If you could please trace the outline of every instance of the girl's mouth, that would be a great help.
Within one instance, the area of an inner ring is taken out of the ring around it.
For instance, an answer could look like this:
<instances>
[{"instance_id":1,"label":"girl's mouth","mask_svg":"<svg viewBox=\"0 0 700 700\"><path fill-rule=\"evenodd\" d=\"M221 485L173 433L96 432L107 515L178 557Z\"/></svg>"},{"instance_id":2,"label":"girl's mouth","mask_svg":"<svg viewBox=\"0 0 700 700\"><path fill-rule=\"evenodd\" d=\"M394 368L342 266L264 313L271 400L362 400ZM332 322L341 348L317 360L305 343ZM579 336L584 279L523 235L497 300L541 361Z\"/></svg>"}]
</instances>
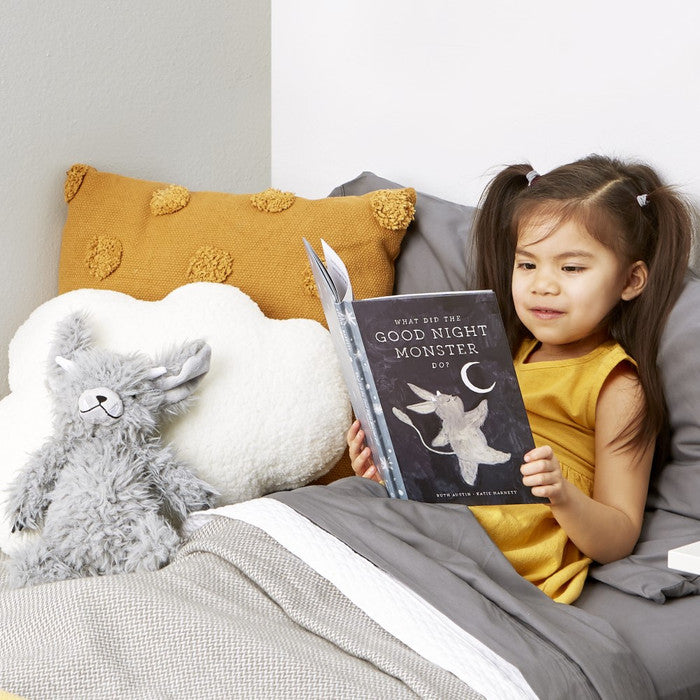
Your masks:
<instances>
[{"instance_id":1,"label":"girl's mouth","mask_svg":"<svg viewBox=\"0 0 700 700\"><path fill-rule=\"evenodd\" d=\"M551 320L559 318L564 315L564 312L555 309L539 307L537 307L530 310L533 315L537 318L541 320Z\"/></svg>"}]
</instances>

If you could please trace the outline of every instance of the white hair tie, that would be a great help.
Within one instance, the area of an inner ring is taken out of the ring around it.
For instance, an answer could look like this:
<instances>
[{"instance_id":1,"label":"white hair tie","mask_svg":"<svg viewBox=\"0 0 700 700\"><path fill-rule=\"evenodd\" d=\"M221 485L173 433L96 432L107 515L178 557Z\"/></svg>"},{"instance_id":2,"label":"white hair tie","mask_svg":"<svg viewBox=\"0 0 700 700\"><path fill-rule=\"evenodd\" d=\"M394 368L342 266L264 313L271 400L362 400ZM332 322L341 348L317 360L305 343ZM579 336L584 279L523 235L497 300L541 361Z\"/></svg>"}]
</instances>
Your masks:
<instances>
[{"instance_id":1,"label":"white hair tie","mask_svg":"<svg viewBox=\"0 0 700 700\"><path fill-rule=\"evenodd\" d=\"M646 193L639 195L636 198L638 203L640 207L645 207L648 203L648 196Z\"/></svg>"},{"instance_id":2,"label":"white hair tie","mask_svg":"<svg viewBox=\"0 0 700 700\"><path fill-rule=\"evenodd\" d=\"M540 177L540 175L537 171L533 169L527 173L525 177L526 177L528 183L528 187L532 185L532 183L536 178Z\"/></svg>"}]
</instances>

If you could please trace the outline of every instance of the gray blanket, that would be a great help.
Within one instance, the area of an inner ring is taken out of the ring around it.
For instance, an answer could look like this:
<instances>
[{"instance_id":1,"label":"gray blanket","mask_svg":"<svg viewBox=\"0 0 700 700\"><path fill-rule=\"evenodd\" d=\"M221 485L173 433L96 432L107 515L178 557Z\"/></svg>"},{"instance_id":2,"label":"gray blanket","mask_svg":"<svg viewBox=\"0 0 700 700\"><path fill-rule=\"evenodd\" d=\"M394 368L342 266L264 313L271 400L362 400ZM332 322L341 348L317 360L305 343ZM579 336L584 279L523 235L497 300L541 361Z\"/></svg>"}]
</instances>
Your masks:
<instances>
[{"instance_id":1,"label":"gray blanket","mask_svg":"<svg viewBox=\"0 0 700 700\"><path fill-rule=\"evenodd\" d=\"M309 487L271 496L290 506L418 593L460 626L518 668L539 697L548 699L601 697L605 699L636 700L656 697L652 683L642 664L616 632L603 620L571 606L554 603L534 586L518 576L467 509L458 505L434 504L388 499L383 488L367 480L351 477L324 487Z\"/></svg>"},{"instance_id":2,"label":"gray blanket","mask_svg":"<svg viewBox=\"0 0 700 700\"><path fill-rule=\"evenodd\" d=\"M217 518L194 534L171 564L158 572L67 581L0 593L0 688L31 698L180 698L346 698L373 697L470 698L478 695L452 675L431 664L389 635L315 572L257 528L239 521ZM655 697L648 675L630 649L604 621L572 607L554 603L515 573L465 507L400 501L386 498L383 488L366 480L350 478L326 487L310 487L273 495L400 580L518 669L540 698L640 700Z\"/></svg>"},{"instance_id":3,"label":"gray blanket","mask_svg":"<svg viewBox=\"0 0 700 700\"><path fill-rule=\"evenodd\" d=\"M0 689L33 699L50 698L247 698L475 698L479 696L453 676L427 662L375 624L325 580L258 529L239 521L217 518L194 534L171 564L158 572L64 581L24 589L0 591Z\"/></svg>"}]
</instances>

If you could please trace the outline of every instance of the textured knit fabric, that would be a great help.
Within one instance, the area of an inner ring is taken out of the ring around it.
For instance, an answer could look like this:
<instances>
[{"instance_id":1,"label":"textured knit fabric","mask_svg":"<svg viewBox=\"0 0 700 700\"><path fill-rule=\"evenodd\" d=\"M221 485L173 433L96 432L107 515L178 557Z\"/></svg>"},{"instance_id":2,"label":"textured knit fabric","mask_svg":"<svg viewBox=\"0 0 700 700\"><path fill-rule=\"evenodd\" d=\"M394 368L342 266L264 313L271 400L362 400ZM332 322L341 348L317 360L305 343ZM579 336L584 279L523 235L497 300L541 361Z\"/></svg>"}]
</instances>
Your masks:
<instances>
[{"instance_id":1,"label":"textured knit fabric","mask_svg":"<svg viewBox=\"0 0 700 700\"><path fill-rule=\"evenodd\" d=\"M560 461L564 477L588 496L592 495L595 464L594 430L597 400L601 389L612 370L622 362L634 362L619 344L609 341L582 357L558 361L526 362L538 342L534 340L523 344L515 358L515 366L536 446L550 445ZM517 571L557 602L571 603L580 595L591 560L582 554L568 538L554 518L548 505L528 504L522 505L472 507L473 513Z\"/></svg>"},{"instance_id":2,"label":"textured knit fabric","mask_svg":"<svg viewBox=\"0 0 700 700\"><path fill-rule=\"evenodd\" d=\"M269 319L310 318L326 324L301 237L305 238L319 251L321 238L326 240L347 265L356 299L390 294L393 288L395 259L415 210L415 191L411 188L378 191L359 196L338 197L310 200L273 189L253 194L189 191L184 187L126 177L79 164L68 170L66 185L67 217L63 232L58 275L59 293L85 288L116 290L142 300L157 300L188 282L204 281L231 284L250 296Z\"/></svg>"},{"instance_id":3,"label":"textured knit fabric","mask_svg":"<svg viewBox=\"0 0 700 700\"><path fill-rule=\"evenodd\" d=\"M374 622L326 580L260 530L242 522L219 517L195 533L171 564L158 571L68 580L0 593L0 689L33 699L192 698L257 700L327 698L354 700L358 698L418 698L474 700L483 697L448 672L421 657Z\"/></svg>"}]
</instances>

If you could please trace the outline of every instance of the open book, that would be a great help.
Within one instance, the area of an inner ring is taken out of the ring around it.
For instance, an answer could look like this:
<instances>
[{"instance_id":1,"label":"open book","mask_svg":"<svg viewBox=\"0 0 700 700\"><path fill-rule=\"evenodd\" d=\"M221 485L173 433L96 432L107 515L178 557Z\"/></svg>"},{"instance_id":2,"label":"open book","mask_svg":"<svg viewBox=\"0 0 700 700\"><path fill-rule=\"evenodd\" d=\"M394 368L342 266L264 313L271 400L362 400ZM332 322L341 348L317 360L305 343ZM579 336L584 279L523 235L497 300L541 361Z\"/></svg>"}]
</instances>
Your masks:
<instances>
[{"instance_id":1,"label":"open book","mask_svg":"<svg viewBox=\"0 0 700 700\"><path fill-rule=\"evenodd\" d=\"M347 269L333 249L322 241L325 265L306 239L304 244L356 417L360 420L374 459L390 497L433 502L453 502L471 505L544 502L523 485L519 469L525 455L534 445L494 292L489 290L388 296L355 301Z\"/></svg>"}]
</instances>

